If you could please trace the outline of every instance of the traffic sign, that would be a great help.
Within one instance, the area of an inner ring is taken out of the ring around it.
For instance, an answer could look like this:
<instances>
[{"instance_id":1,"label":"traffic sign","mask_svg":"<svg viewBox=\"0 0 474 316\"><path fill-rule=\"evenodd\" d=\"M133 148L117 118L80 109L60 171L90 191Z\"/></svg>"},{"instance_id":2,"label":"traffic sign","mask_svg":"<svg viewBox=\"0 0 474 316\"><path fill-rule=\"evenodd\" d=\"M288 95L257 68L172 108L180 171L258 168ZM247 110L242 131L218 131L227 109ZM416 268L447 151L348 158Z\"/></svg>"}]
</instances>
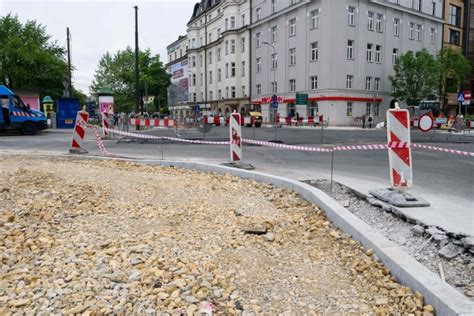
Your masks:
<instances>
[{"instance_id":1,"label":"traffic sign","mask_svg":"<svg viewBox=\"0 0 474 316\"><path fill-rule=\"evenodd\" d=\"M299 105L307 105L308 103L308 94L296 94L296 104Z\"/></svg>"},{"instance_id":2,"label":"traffic sign","mask_svg":"<svg viewBox=\"0 0 474 316\"><path fill-rule=\"evenodd\" d=\"M470 105L471 101L471 91L465 91L463 92L464 96L464 100L463 105Z\"/></svg>"},{"instance_id":3,"label":"traffic sign","mask_svg":"<svg viewBox=\"0 0 474 316\"><path fill-rule=\"evenodd\" d=\"M271 102L273 103L271 104L273 109L277 109L279 105L279 104L276 100L275 102Z\"/></svg>"},{"instance_id":4,"label":"traffic sign","mask_svg":"<svg viewBox=\"0 0 474 316\"><path fill-rule=\"evenodd\" d=\"M194 108L194 111L197 113L199 113L201 110L200 106L198 105L197 104Z\"/></svg>"},{"instance_id":5,"label":"traffic sign","mask_svg":"<svg viewBox=\"0 0 474 316\"><path fill-rule=\"evenodd\" d=\"M457 101L460 102L464 102L465 100L464 93L462 92L461 91L458 95Z\"/></svg>"},{"instance_id":6,"label":"traffic sign","mask_svg":"<svg viewBox=\"0 0 474 316\"><path fill-rule=\"evenodd\" d=\"M440 124L442 125L447 124L447 118L445 117L439 117L435 119L435 124Z\"/></svg>"},{"instance_id":7,"label":"traffic sign","mask_svg":"<svg viewBox=\"0 0 474 316\"><path fill-rule=\"evenodd\" d=\"M278 102L278 96L274 94L275 95L272 95L271 99L272 103L277 102Z\"/></svg>"},{"instance_id":8,"label":"traffic sign","mask_svg":"<svg viewBox=\"0 0 474 316\"><path fill-rule=\"evenodd\" d=\"M434 120L430 112L425 114L420 117L419 122L418 128L419 126L420 131L424 132L428 132L432 129Z\"/></svg>"}]
</instances>

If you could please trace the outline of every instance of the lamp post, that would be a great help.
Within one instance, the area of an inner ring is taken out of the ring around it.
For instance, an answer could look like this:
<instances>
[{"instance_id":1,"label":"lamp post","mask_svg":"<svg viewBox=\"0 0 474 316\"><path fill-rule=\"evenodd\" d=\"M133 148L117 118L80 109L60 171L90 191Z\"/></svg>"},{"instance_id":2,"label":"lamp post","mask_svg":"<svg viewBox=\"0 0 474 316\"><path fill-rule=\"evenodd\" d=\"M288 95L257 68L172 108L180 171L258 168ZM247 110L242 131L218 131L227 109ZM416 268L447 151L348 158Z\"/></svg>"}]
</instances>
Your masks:
<instances>
[{"instance_id":1,"label":"lamp post","mask_svg":"<svg viewBox=\"0 0 474 316\"><path fill-rule=\"evenodd\" d=\"M277 124L276 120L278 111L278 108L275 108L273 112L274 131L275 135L275 141L277 141ZM270 43L265 41L266 42L261 42L264 44L272 48L273 50L273 55L276 55L276 50L275 46ZM276 67L272 67L273 75L273 83L276 83ZM277 93L272 91L273 95ZM272 85L272 83L270 83L270 88Z\"/></svg>"}]
</instances>

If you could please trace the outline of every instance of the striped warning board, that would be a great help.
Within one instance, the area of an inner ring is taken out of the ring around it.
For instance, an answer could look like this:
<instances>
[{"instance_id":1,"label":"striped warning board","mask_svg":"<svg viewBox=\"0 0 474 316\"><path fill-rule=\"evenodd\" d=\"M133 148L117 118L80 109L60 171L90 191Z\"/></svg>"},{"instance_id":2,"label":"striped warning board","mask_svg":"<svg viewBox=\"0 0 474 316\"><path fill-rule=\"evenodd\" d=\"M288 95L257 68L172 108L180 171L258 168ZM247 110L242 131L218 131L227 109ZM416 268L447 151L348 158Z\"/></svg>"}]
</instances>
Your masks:
<instances>
[{"instance_id":1,"label":"striped warning board","mask_svg":"<svg viewBox=\"0 0 474 316\"><path fill-rule=\"evenodd\" d=\"M71 147L70 152L74 153L78 153L87 152L83 147L83 144L86 132L86 126L89 118L89 114L85 111L81 111L77 113L77 114L73 135Z\"/></svg>"},{"instance_id":2,"label":"striped warning board","mask_svg":"<svg viewBox=\"0 0 474 316\"><path fill-rule=\"evenodd\" d=\"M242 143L241 120L241 115L238 113L232 113L230 117L230 154L232 162L240 162L242 159Z\"/></svg>"},{"instance_id":3,"label":"striped warning board","mask_svg":"<svg viewBox=\"0 0 474 316\"><path fill-rule=\"evenodd\" d=\"M387 111L387 123L388 143L397 142L407 144L402 148L398 147L392 148L390 145L388 149L389 155L390 173L391 183L393 188L404 188L411 187L413 184L412 159L411 154L410 119L408 110L404 109L392 109Z\"/></svg>"}]
</instances>

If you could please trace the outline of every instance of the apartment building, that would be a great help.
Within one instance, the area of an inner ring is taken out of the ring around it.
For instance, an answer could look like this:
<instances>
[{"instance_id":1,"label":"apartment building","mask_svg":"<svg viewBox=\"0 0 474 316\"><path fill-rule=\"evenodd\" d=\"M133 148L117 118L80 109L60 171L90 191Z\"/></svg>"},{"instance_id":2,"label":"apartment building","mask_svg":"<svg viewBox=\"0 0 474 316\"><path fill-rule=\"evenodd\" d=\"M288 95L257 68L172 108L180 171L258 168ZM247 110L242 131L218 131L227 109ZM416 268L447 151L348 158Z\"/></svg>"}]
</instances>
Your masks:
<instances>
[{"instance_id":1,"label":"apartment building","mask_svg":"<svg viewBox=\"0 0 474 316\"><path fill-rule=\"evenodd\" d=\"M171 84L168 88L168 108L176 119L181 119L190 115L191 110L188 104L188 95L189 97L188 88L189 83L188 80L188 59L187 55L188 45L187 35L179 36L178 39L167 47L168 59L167 69L169 74L171 75Z\"/></svg>"},{"instance_id":2,"label":"apartment building","mask_svg":"<svg viewBox=\"0 0 474 316\"><path fill-rule=\"evenodd\" d=\"M249 57L250 45L250 0L205 0L196 4L191 18L187 25L189 84L188 99L191 104L198 105L208 114L221 115L227 115L234 110L241 111L249 102L250 88L249 84L250 74L250 62Z\"/></svg>"},{"instance_id":3,"label":"apartment building","mask_svg":"<svg viewBox=\"0 0 474 316\"><path fill-rule=\"evenodd\" d=\"M352 125L358 117L373 115L375 122L383 121L390 102L392 88L388 77L393 74L393 66L399 55L409 51L416 51L426 48L431 54L436 54L442 46L443 22L443 0L438 0L252 0L252 70L252 92L251 99L253 104L261 106L264 121L271 122L273 118L270 102L271 96L276 95L279 101L278 112L281 117L292 116L298 114L302 117L314 116L318 114L329 120L329 125ZM295 104L295 93L306 93L309 97L309 105Z\"/></svg>"},{"instance_id":4,"label":"apartment building","mask_svg":"<svg viewBox=\"0 0 474 316\"><path fill-rule=\"evenodd\" d=\"M471 74L467 86L467 90L474 91L474 0L468 0L468 7L466 17L467 15L468 21L466 31L466 44L465 53L467 57L471 64ZM471 106L474 106L474 99L471 99Z\"/></svg>"}]
</instances>

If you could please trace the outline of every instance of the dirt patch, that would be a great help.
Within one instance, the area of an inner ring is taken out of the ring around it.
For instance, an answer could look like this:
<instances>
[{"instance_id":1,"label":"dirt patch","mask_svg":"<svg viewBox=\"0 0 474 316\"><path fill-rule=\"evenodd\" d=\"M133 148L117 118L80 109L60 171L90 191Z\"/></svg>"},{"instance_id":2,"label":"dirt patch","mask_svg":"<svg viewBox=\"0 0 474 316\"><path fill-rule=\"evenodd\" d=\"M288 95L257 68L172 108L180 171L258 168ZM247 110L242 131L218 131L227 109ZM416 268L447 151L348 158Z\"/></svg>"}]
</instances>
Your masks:
<instances>
[{"instance_id":1,"label":"dirt patch","mask_svg":"<svg viewBox=\"0 0 474 316\"><path fill-rule=\"evenodd\" d=\"M0 315L22 311L28 314L41 313L130 313L153 314L159 312L190 315L213 311L219 314L270 314L399 313L432 312L432 306L424 306L422 295L398 284L370 250L365 250L354 240L334 227L319 209L286 190L228 175L221 175L171 168L146 166L114 161L91 161L2 155L0 169L0 263Z\"/></svg>"}]
</instances>

